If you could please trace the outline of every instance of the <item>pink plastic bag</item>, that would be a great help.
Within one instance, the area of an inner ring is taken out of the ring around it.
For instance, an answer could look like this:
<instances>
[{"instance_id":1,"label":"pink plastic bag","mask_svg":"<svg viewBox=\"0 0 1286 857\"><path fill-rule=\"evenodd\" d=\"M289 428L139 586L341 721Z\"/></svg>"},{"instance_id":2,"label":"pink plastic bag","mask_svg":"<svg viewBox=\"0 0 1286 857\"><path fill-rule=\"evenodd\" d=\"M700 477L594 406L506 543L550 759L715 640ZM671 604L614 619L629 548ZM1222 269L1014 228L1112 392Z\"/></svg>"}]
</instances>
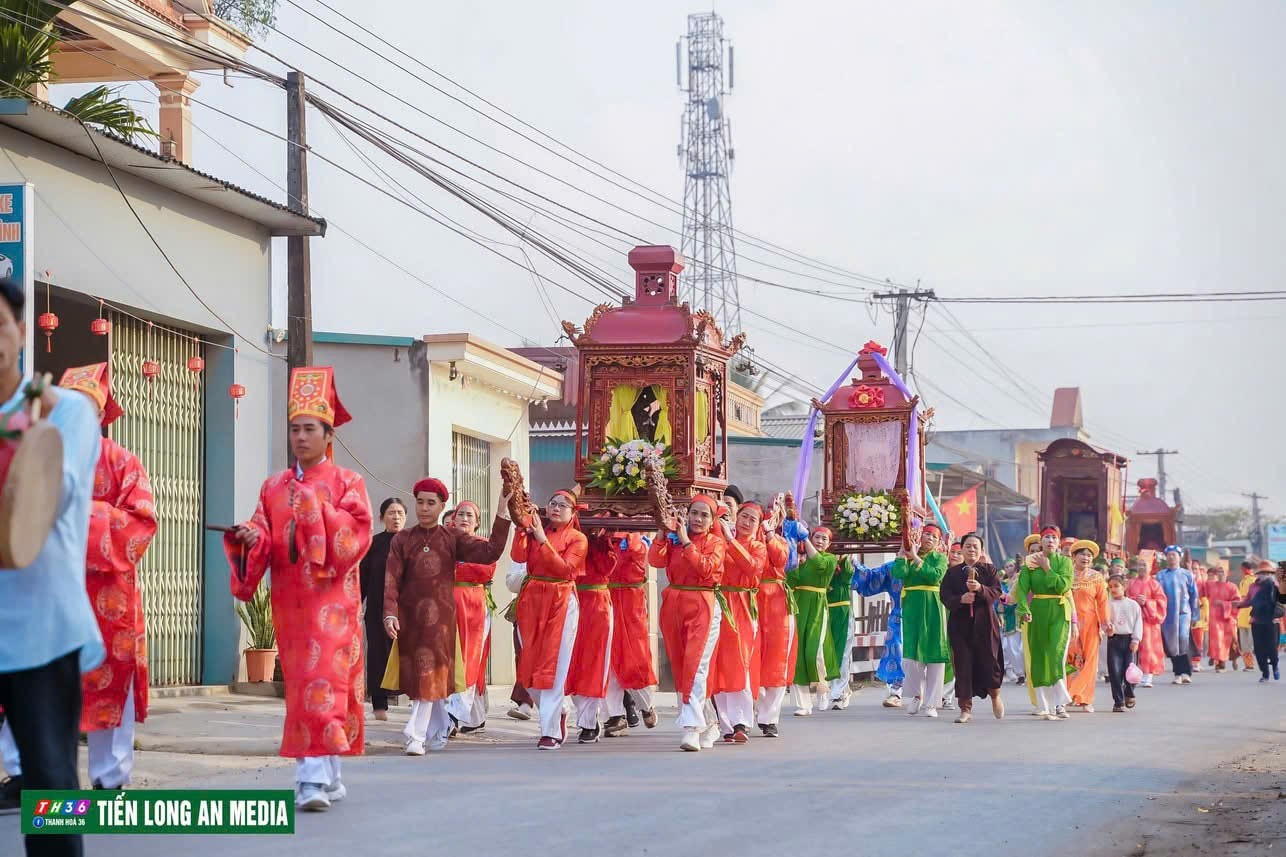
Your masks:
<instances>
[{"instance_id":1,"label":"pink plastic bag","mask_svg":"<svg viewBox=\"0 0 1286 857\"><path fill-rule=\"evenodd\" d=\"M1136 663L1130 663L1126 670L1124 678L1126 682L1132 685L1138 685L1143 679L1143 673Z\"/></svg>"}]
</instances>

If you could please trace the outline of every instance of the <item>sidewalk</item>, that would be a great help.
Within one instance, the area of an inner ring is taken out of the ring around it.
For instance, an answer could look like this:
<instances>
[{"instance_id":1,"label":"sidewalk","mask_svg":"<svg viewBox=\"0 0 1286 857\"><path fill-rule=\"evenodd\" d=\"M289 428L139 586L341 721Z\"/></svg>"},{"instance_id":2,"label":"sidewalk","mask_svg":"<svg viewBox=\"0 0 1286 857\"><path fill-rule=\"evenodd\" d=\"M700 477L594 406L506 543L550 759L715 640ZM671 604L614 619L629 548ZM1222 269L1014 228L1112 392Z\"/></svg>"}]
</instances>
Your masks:
<instances>
[{"instance_id":1,"label":"sidewalk","mask_svg":"<svg viewBox=\"0 0 1286 857\"><path fill-rule=\"evenodd\" d=\"M162 698L152 699L147 721L136 729L136 746L143 751L232 756L276 756L279 750L284 711L284 699L218 691L209 695ZM538 724L535 720L523 722L508 717L510 685L489 687L487 731L481 735L461 736L460 741L496 744L512 741L535 741L538 737ZM400 754L403 743L402 730L409 716L410 708L403 697L403 704L390 707L389 721L374 720L367 705L366 729L367 755ZM672 720L676 706L675 693L656 693L656 704L663 725Z\"/></svg>"}]
</instances>

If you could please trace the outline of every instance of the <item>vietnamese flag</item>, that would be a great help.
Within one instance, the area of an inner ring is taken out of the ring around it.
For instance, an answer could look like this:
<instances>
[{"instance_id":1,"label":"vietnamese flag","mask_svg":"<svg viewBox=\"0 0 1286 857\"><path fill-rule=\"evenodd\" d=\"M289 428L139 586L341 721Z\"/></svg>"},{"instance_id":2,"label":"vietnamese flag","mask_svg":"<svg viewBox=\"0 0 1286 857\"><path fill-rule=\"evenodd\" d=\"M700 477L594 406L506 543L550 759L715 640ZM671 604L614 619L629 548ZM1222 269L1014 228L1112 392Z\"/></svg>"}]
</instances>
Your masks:
<instances>
[{"instance_id":1,"label":"vietnamese flag","mask_svg":"<svg viewBox=\"0 0 1286 857\"><path fill-rule=\"evenodd\" d=\"M958 538L965 534L976 531L978 523L977 506L977 496L978 486L974 486L942 505L942 510L948 526L954 538Z\"/></svg>"}]
</instances>

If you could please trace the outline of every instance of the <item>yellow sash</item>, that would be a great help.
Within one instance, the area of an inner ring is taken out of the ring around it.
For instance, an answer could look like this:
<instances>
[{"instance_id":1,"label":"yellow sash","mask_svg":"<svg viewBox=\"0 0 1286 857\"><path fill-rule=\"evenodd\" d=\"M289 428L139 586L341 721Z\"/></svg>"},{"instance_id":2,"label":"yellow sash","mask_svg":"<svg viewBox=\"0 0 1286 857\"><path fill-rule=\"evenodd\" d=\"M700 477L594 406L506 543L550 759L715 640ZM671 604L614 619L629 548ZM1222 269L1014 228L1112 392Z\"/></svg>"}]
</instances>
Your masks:
<instances>
[{"instance_id":1,"label":"yellow sash","mask_svg":"<svg viewBox=\"0 0 1286 857\"><path fill-rule=\"evenodd\" d=\"M1072 600L1069 593L1060 595L1054 594L1031 594L1032 599L1056 599L1062 602L1064 609L1065 619L1069 622L1072 620L1073 608Z\"/></svg>"},{"instance_id":2,"label":"yellow sash","mask_svg":"<svg viewBox=\"0 0 1286 857\"><path fill-rule=\"evenodd\" d=\"M804 585L792 587L798 591L805 591L823 594L827 594L829 590L823 587L805 586Z\"/></svg>"}]
</instances>

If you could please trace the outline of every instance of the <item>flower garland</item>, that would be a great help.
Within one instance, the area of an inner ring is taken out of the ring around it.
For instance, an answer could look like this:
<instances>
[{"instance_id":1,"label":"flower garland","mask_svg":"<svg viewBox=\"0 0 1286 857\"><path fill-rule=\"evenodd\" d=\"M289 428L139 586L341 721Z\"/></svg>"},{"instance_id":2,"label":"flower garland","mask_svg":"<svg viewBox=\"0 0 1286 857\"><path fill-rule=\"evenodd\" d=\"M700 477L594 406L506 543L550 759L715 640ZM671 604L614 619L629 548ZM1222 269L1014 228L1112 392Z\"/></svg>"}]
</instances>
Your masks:
<instances>
[{"instance_id":1,"label":"flower garland","mask_svg":"<svg viewBox=\"0 0 1286 857\"><path fill-rule=\"evenodd\" d=\"M879 542L891 540L902 532L902 512L898 500L888 491L877 491L872 493L854 492L845 495L837 505L832 524L837 534L867 542Z\"/></svg>"},{"instance_id":2,"label":"flower garland","mask_svg":"<svg viewBox=\"0 0 1286 857\"><path fill-rule=\"evenodd\" d=\"M603 488L607 494L638 493L646 488L646 479L643 465L649 458L663 462L663 472L667 479L677 475L678 469L676 459L667 451L664 443L651 443L640 439L625 441L609 437L606 445L598 460L590 463L587 467L593 478L589 486Z\"/></svg>"}]
</instances>

